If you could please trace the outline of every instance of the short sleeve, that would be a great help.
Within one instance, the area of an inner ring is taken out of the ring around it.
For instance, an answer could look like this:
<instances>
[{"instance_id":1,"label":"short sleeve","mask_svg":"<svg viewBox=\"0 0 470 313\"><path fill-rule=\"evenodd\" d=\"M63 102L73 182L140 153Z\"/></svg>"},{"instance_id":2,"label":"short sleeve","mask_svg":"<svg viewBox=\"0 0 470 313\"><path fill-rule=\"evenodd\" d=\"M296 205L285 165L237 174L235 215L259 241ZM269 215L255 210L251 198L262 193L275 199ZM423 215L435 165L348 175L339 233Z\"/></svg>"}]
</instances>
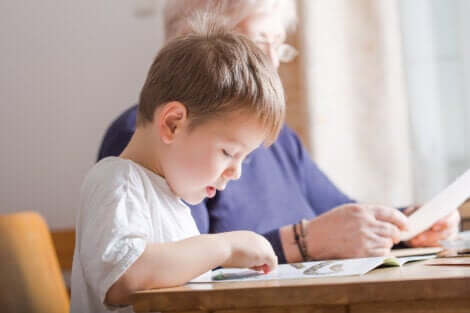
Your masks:
<instances>
[{"instance_id":1,"label":"short sleeve","mask_svg":"<svg viewBox=\"0 0 470 313\"><path fill-rule=\"evenodd\" d=\"M149 242L153 232L149 209L144 197L143 192L128 182L121 183L117 182L105 187L101 186L82 189L82 199L86 200L81 204L83 209L80 213L78 229L79 243L79 256L86 282L93 293L98 296L103 304L108 290L140 256L144 252L147 242Z\"/></svg>"}]
</instances>

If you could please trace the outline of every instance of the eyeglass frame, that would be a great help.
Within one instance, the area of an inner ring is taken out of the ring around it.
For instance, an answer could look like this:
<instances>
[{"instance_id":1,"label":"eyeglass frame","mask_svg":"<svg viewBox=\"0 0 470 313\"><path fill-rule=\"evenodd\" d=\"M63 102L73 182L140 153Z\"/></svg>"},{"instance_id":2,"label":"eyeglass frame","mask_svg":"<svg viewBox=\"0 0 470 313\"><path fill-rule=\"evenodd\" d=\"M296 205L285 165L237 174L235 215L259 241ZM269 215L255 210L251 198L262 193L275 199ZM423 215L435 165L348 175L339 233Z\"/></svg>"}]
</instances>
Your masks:
<instances>
[{"instance_id":1,"label":"eyeglass frame","mask_svg":"<svg viewBox=\"0 0 470 313\"><path fill-rule=\"evenodd\" d=\"M299 53L297 49L291 45L286 43L282 43L277 45L273 42L266 40L257 38L259 39L252 40L259 48L265 52L269 51L273 48L280 62L284 63L288 63L294 60Z\"/></svg>"}]
</instances>

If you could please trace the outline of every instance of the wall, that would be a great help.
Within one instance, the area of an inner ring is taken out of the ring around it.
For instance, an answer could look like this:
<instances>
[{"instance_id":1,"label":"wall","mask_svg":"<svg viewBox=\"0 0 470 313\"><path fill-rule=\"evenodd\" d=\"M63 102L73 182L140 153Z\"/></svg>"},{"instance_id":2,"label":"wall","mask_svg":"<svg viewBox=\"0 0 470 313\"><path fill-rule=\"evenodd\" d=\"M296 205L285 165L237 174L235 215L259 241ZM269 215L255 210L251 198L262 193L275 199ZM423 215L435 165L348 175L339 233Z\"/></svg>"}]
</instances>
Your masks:
<instances>
[{"instance_id":1,"label":"wall","mask_svg":"<svg viewBox=\"0 0 470 313\"><path fill-rule=\"evenodd\" d=\"M52 228L73 227L74 215L78 205L79 188L84 175L95 161L97 150L105 129L112 119L136 101L139 91L151 62L162 42L160 11L162 1L94 1L90 0L74 1L0 1L0 147L0 213L28 210L36 210L43 214Z\"/></svg>"}]
</instances>

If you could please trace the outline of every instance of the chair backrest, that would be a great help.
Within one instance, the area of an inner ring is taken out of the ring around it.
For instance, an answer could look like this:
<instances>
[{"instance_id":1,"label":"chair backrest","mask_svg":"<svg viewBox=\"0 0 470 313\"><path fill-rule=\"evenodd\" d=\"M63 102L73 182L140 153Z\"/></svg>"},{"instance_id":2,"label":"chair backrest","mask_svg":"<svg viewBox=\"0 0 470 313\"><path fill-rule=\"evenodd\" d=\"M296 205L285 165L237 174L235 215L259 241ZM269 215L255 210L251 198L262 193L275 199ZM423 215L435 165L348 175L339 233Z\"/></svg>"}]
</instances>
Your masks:
<instances>
[{"instance_id":1,"label":"chair backrest","mask_svg":"<svg viewBox=\"0 0 470 313\"><path fill-rule=\"evenodd\" d=\"M25 212L0 216L0 311L5 313L16 312L22 312L37 313L41 312L56 313L64 313L69 312L69 301L66 289L47 224L39 214L31 212Z\"/></svg>"},{"instance_id":2,"label":"chair backrest","mask_svg":"<svg viewBox=\"0 0 470 313\"><path fill-rule=\"evenodd\" d=\"M65 229L51 230L51 235L60 266L63 272L70 272L72 268L73 258L75 243L75 230L70 228L69 229Z\"/></svg>"}]
</instances>

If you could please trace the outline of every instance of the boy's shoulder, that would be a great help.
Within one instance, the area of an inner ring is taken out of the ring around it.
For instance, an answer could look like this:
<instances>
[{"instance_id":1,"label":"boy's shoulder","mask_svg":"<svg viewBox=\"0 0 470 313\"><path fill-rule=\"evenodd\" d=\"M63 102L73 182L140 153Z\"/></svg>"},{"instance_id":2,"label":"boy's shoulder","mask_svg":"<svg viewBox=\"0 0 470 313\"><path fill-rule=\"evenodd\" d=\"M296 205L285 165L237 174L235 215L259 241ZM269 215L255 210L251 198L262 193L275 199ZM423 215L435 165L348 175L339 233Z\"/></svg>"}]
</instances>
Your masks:
<instances>
[{"instance_id":1,"label":"boy's shoulder","mask_svg":"<svg viewBox=\"0 0 470 313\"><path fill-rule=\"evenodd\" d=\"M130 160L117 157L108 157L99 161L90 169L85 178L81 187L81 196L87 198L93 197L96 195L118 198L125 194L131 193L145 197L149 194L158 194L158 197L173 197L170 188L164 178L154 173L135 162Z\"/></svg>"},{"instance_id":2,"label":"boy's shoulder","mask_svg":"<svg viewBox=\"0 0 470 313\"><path fill-rule=\"evenodd\" d=\"M139 168L131 161L118 157L107 157L98 162L90 169L85 178L82 186L82 190L87 187L104 189L102 188L116 188L123 185L139 185L142 181L142 176L139 172Z\"/></svg>"}]
</instances>

